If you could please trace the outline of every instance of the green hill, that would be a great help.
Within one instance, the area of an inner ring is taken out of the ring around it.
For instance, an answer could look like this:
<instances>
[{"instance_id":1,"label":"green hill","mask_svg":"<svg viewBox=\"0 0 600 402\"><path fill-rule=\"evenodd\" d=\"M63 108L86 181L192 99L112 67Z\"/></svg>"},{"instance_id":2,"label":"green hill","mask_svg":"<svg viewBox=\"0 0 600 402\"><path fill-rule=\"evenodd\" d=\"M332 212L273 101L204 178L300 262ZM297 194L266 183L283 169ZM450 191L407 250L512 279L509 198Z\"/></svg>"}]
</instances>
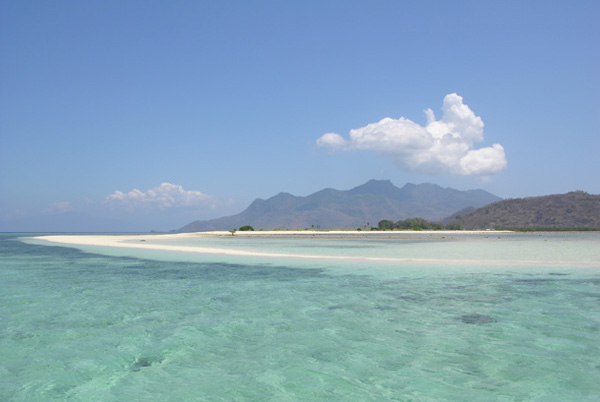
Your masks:
<instances>
[{"instance_id":1,"label":"green hill","mask_svg":"<svg viewBox=\"0 0 600 402\"><path fill-rule=\"evenodd\" d=\"M559 230L569 228L600 229L600 195L593 195L580 191L563 194L516 199L507 199L484 206L473 211L460 214L448 222L461 224L465 229L478 229L519 228L529 229L542 228Z\"/></svg>"}]
</instances>

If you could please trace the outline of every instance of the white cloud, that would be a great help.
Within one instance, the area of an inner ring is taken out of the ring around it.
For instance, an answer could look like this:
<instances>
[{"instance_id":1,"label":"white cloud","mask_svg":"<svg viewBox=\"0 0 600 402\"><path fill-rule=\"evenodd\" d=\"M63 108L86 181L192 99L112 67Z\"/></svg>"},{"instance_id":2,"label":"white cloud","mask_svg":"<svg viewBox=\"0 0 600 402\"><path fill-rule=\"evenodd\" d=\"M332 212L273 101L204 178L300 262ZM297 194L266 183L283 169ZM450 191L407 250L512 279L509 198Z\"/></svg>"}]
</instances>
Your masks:
<instances>
[{"instance_id":1,"label":"white cloud","mask_svg":"<svg viewBox=\"0 0 600 402\"><path fill-rule=\"evenodd\" d=\"M423 126L403 117L398 119L386 118L361 128L351 130L348 141L336 133L326 133L316 141L318 146L338 150L362 150L373 151L393 158L401 168L431 174L443 172L459 175L488 175L499 172L506 167L507 163L503 147L499 144L474 150L474 144L483 141L483 121L464 103L462 97L454 93L445 96L442 108L443 114L441 120L436 120L434 113L431 109L426 109L427 124Z\"/></svg>"},{"instance_id":2,"label":"white cloud","mask_svg":"<svg viewBox=\"0 0 600 402\"><path fill-rule=\"evenodd\" d=\"M317 145L323 147L342 147L346 145L346 141L339 134L333 133L326 133L317 140Z\"/></svg>"},{"instance_id":3,"label":"white cloud","mask_svg":"<svg viewBox=\"0 0 600 402\"><path fill-rule=\"evenodd\" d=\"M216 200L211 196L204 194L199 191L194 191L184 190L182 186L169 183L162 183L161 185L143 192L137 189L133 189L126 193L120 191L116 191L105 198L105 203L112 205L122 206L128 208L133 208L141 206L156 207L154 208L165 209L177 207L182 207L205 206L212 204Z\"/></svg>"}]
</instances>

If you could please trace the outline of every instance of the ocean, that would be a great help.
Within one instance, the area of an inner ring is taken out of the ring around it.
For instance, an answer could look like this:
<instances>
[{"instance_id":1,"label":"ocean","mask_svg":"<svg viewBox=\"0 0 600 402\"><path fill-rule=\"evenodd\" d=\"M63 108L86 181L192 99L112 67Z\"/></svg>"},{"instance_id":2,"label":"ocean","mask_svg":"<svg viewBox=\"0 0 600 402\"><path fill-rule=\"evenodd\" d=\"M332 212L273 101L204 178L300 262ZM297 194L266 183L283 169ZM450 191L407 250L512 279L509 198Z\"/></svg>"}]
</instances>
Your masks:
<instances>
[{"instance_id":1,"label":"ocean","mask_svg":"<svg viewBox=\"0 0 600 402\"><path fill-rule=\"evenodd\" d=\"M236 237L163 240L152 238L148 242L283 253L286 257L240 256L86 247L77 248L24 239L31 234L0 234L0 401L549 401L600 401L600 233L489 233L483 234L396 234L371 238L324 237L250 238ZM384 257L390 261L371 260Z\"/></svg>"}]
</instances>

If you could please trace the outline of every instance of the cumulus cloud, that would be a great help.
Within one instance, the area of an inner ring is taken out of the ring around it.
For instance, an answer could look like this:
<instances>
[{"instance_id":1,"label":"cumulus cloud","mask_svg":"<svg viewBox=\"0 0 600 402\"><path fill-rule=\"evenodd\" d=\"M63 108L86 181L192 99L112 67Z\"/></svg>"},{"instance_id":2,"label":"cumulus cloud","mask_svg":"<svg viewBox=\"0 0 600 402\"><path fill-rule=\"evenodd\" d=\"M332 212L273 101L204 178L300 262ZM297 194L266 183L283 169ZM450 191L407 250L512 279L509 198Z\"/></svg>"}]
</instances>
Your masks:
<instances>
[{"instance_id":1,"label":"cumulus cloud","mask_svg":"<svg viewBox=\"0 0 600 402\"><path fill-rule=\"evenodd\" d=\"M105 203L130 208L142 206L153 207L160 209L165 209L177 207L182 207L205 206L213 203L214 198L199 191L184 190L182 186L169 183L162 183L161 185L148 190L144 192L137 189L133 189L126 193L120 191L116 191L105 198Z\"/></svg>"},{"instance_id":2,"label":"cumulus cloud","mask_svg":"<svg viewBox=\"0 0 600 402\"><path fill-rule=\"evenodd\" d=\"M437 120L432 109L425 109L427 124L423 126L403 117L398 119L386 118L361 128L351 130L347 139L336 133L327 133L316 140L317 146L337 150L358 150L371 151L391 157L401 168L431 174L443 172L458 175L477 175L484 176L496 173L505 168L507 164L504 149L500 144L494 144L490 147L475 149L475 144L483 140L483 121L464 103L462 97L454 93L445 96L442 108L443 113L441 119Z\"/></svg>"},{"instance_id":3,"label":"cumulus cloud","mask_svg":"<svg viewBox=\"0 0 600 402\"><path fill-rule=\"evenodd\" d=\"M346 141L339 134L335 133L326 133L317 140L317 145L323 147L333 147L331 148L343 147L346 145Z\"/></svg>"}]
</instances>

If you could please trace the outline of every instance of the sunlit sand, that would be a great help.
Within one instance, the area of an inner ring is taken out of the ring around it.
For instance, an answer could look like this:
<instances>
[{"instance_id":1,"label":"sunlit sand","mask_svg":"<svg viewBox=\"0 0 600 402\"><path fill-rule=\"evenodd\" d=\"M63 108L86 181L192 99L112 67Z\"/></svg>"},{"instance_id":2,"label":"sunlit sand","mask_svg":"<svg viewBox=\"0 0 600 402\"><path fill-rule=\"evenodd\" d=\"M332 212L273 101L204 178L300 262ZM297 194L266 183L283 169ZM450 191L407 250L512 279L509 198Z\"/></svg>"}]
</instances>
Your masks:
<instances>
[{"instance_id":1,"label":"sunlit sand","mask_svg":"<svg viewBox=\"0 0 600 402\"><path fill-rule=\"evenodd\" d=\"M338 237L345 239L386 238L394 235L397 240L399 235L411 239L417 239L437 234L441 240L448 235L476 235L510 233L497 231L492 232L486 231L404 231L400 232L380 231L287 231L253 231L241 232L217 231L175 234L121 235L55 235L34 237L36 239L65 245L103 247L161 251L181 253L211 254L238 256L278 258L289 258L386 262L448 262L447 258L443 260L432 258L410 258L363 256L349 256L297 253L287 253L256 250L246 250L234 248L205 247L198 245L157 244L156 240L187 240L197 238L224 237L281 238L296 238L300 240L306 238L317 238L321 237L330 239ZM452 259L453 262L468 263L482 263L482 260L464 259Z\"/></svg>"}]
</instances>

